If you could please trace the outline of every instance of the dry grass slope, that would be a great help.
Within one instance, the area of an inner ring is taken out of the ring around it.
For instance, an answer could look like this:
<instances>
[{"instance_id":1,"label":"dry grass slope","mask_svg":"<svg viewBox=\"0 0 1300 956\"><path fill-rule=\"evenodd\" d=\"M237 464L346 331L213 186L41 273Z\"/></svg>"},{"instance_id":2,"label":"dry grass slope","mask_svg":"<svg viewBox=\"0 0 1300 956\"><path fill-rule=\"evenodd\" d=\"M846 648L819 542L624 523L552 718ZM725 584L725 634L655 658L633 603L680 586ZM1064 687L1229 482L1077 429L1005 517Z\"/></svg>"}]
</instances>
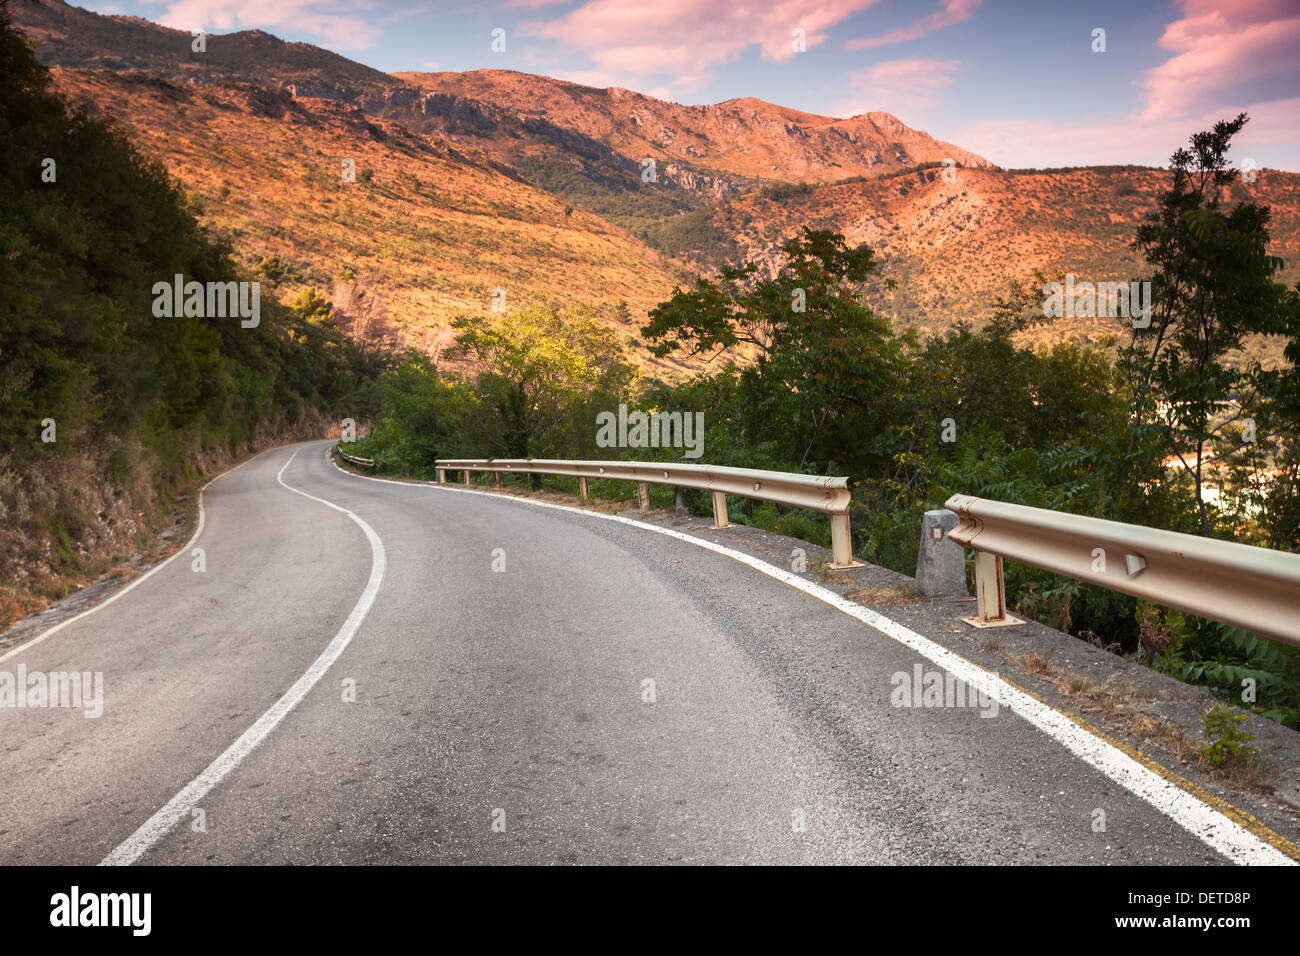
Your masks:
<instances>
[{"instance_id":1,"label":"dry grass slope","mask_svg":"<svg viewBox=\"0 0 1300 956\"><path fill-rule=\"evenodd\" d=\"M774 263L781 242L805 225L842 231L851 243L866 243L880 254L883 274L898 281L896 291L872 290L872 303L901 326L939 331L957 321L981 322L990 316L994 300L1012 279L1030 280L1034 270L1067 273L1092 281L1125 280L1145 271L1129 246L1141 217L1153 208L1169 177L1165 171L1142 167L1097 167L1042 171L957 170L955 182L948 182L934 169L826 186L773 199L755 192L712 208L710 229L734 236L741 256ZM1230 199L1263 202L1273 209L1271 252L1287 262L1280 279L1292 285L1300 278L1300 174L1263 170L1253 184L1238 183ZM1045 340L1096 338L1123 330L1117 319L1064 319L1033 334ZM718 261L702 256L688 260L696 268L713 268Z\"/></svg>"},{"instance_id":2,"label":"dry grass slope","mask_svg":"<svg viewBox=\"0 0 1300 956\"><path fill-rule=\"evenodd\" d=\"M330 292L336 274L347 268L378 298L402 341L435 354L448 342L448 324L455 315L490 310L494 289L505 289L507 307L535 298L561 306L582 302L603 306L611 323L615 303L627 301L633 319L618 330L629 343L646 311L665 297L681 274L672 264L622 230L528 184L478 151L418 134L335 101L301 98L251 85L182 86L142 74L57 69L58 88L88 108L118 117L143 152L162 161L199 203L204 221L231 241L253 267L262 257L277 256L301 276L281 290L284 297L305 284ZM342 160L356 161L357 182L343 182Z\"/></svg>"}]
</instances>

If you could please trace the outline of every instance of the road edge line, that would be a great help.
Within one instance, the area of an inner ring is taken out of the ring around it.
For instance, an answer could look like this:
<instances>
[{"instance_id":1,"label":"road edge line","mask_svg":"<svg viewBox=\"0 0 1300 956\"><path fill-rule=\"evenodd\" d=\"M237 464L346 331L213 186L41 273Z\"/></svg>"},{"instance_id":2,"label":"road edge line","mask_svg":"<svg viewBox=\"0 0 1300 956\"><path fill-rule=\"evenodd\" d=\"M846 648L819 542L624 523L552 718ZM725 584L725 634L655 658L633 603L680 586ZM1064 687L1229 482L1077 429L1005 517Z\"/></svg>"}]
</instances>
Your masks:
<instances>
[{"instance_id":1,"label":"road edge line","mask_svg":"<svg viewBox=\"0 0 1300 956\"><path fill-rule=\"evenodd\" d=\"M67 626L110 605L161 570L183 554L187 553L199 538L205 526L205 513L203 495L213 483L241 468L265 452L259 452L210 479L199 489L198 498L199 521L191 539L174 553L103 600L84 610L54 625L27 641L12 648L0 655L0 663L21 652L29 649L42 642Z\"/></svg>"},{"instance_id":2,"label":"road edge line","mask_svg":"<svg viewBox=\"0 0 1300 956\"><path fill-rule=\"evenodd\" d=\"M352 478L409 487L484 496L613 521L675 538L737 561L834 608L907 647L995 699L1081 760L1153 807L1233 863L1257 865L1298 865L1283 847L1296 844L1266 827L1267 835L1257 833L1199 797L1200 788L1170 771L1162 775L1071 715L1048 704L992 672L875 611L762 560L696 536L617 515L507 494L421 481L398 481L348 472L335 462L327 445L326 458L341 473ZM1243 817L1254 817L1222 801Z\"/></svg>"}]
</instances>

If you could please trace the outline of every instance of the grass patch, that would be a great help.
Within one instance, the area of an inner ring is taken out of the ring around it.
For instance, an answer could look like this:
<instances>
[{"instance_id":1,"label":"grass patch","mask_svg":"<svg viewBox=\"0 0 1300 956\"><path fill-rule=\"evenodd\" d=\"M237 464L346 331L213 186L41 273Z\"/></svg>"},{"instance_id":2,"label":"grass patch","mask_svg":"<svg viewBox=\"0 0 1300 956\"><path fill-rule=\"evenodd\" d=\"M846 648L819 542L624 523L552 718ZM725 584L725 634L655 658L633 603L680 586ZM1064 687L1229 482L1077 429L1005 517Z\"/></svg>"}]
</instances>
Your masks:
<instances>
[{"instance_id":1,"label":"grass patch","mask_svg":"<svg viewBox=\"0 0 1300 956\"><path fill-rule=\"evenodd\" d=\"M1011 655L1010 659L1019 666L1022 671L1029 675L1047 678L1055 678L1059 673L1051 663L1052 652L1036 651L1025 655Z\"/></svg>"},{"instance_id":2,"label":"grass patch","mask_svg":"<svg viewBox=\"0 0 1300 956\"><path fill-rule=\"evenodd\" d=\"M888 586L857 586L848 591L846 597L857 603L873 607L884 607L914 605L922 603L924 596L913 584L903 584Z\"/></svg>"}]
</instances>

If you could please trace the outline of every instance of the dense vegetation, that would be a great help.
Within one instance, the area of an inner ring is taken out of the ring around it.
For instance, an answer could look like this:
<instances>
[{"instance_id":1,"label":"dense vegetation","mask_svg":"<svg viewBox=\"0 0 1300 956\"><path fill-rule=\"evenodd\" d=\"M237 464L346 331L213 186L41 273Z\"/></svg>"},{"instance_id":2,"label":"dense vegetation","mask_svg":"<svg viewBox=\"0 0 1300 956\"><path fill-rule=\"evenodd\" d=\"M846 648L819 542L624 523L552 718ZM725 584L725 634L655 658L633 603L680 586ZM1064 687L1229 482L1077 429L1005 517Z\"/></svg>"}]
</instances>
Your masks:
<instances>
[{"instance_id":1,"label":"dense vegetation","mask_svg":"<svg viewBox=\"0 0 1300 956\"><path fill-rule=\"evenodd\" d=\"M319 433L327 414L362 417L383 357L363 354L309 300L297 309L278 305L270 285L263 282L257 326L229 318L155 316L153 285L179 274L198 283L253 280L236 272L231 251L205 234L183 195L161 167L144 159L107 123L70 111L0 6L0 216L0 520L5 528L0 555L0 621L29 606L31 595L58 589L57 580L110 556L126 535L147 529L200 470L275 438Z\"/></svg>"},{"instance_id":2,"label":"dense vegetation","mask_svg":"<svg viewBox=\"0 0 1300 956\"><path fill-rule=\"evenodd\" d=\"M651 312L642 335L660 355L721 355L723 366L681 383L644 381L614 334L588 310L535 303L507 314L458 318L454 354L472 362L476 375L451 375L417 353L400 363L358 349L333 324L331 303L312 289L281 306L273 289L292 269L270 258L251 276L240 275L231 249L206 234L177 185L105 123L68 111L24 40L7 26L0 1L0 178L0 619L120 550L126 537L151 529L200 474L270 441L319 433L331 415L375 420L359 450L390 472L429 476L438 457L679 457L681 449L611 450L596 446L596 416L620 405L705 414L707 462L851 476L856 554L906 573L915 566L921 512L960 492L1295 551L1300 545L1300 294L1276 281L1283 263L1269 255L1269 210L1244 199L1224 158L1243 116L1196 137L1171 160L1169 187L1139 230L1132 249L1148 270L1156 302L1151 321L1113 351L1075 345L1030 349L1016 335L1043 320L1039 287L1011 283L988 325L921 336L866 306L907 280L906 263L886 263L831 231L807 228L786 243L775 273L745 262L681 289ZM1258 712L1300 727L1300 653L1247 634L1013 564L1006 583L1018 610L1237 700L1244 679L1258 684ZM572 168L538 163L523 172L674 253L690 249L729 262L737 247L713 227L725 208L663 184L646 189L630 168L599 181ZM153 314L153 286L178 274L196 282L262 281L261 321ZM824 521L739 500L732 517L826 544ZM1284 341L1283 366L1266 369L1249 356L1260 341ZM776 204L811 195L811 186L772 184L759 197Z\"/></svg>"},{"instance_id":3,"label":"dense vegetation","mask_svg":"<svg viewBox=\"0 0 1300 956\"><path fill-rule=\"evenodd\" d=\"M684 260L696 258L706 261L729 261L735 258L738 248L735 239L718 225L716 218L718 206L709 205L654 222L640 225L635 231L636 235L657 251Z\"/></svg>"},{"instance_id":4,"label":"dense vegetation","mask_svg":"<svg viewBox=\"0 0 1300 956\"><path fill-rule=\"evenodd\" d=\"M990 323L927 336L900 331L863 304L867 293L890 287L871 249L848 247L841 235L808 229L785 244L782 267L769 277L753 262L734 266L681 290L652 311L642 334L659 354L731 357L722 368L679 384L640 381L609 341L584 333L583 319L536 307L515 316L458 323L462 346L483 363L477 379L447 375L420 358L386 375L378 424L359 452L409 475L430 475L437 457L668 457L682 454L672 449L614 451L595 447L595 413L628 401L644 409L703 411L707 432L705 462L848 475L853 479L855 553L908 574L915 568L921 514L957 492L1294 551L1300 546L1300 294L1273 280L1282 263L1268 255L1268 209L1221 202L1233 180L1223 156L1241 118L1199 135L1172 159L1170 188L1139 231L1133 248L1148 265L1155 300L1151 323L1116 350L1069 344L1034 350L1016 336L1043 317L1042 274L1029 287L1011 282ZM1006 585L1019 612L1131 655L1238 702L1246 678L1257 683L1256 711L1300 727L1300 656L1296 649L1012 563ZM824 522L750 502L735 502L735 517L825 544ZM1285 369L1226 363L1225 357L1252 333L1284 337ZM1223 464L1212 477L1222 494L1207 495L1211 459ZM1246 418L1254 421L1253 441L1242 434Z\"/></svg>"}]
</instances>

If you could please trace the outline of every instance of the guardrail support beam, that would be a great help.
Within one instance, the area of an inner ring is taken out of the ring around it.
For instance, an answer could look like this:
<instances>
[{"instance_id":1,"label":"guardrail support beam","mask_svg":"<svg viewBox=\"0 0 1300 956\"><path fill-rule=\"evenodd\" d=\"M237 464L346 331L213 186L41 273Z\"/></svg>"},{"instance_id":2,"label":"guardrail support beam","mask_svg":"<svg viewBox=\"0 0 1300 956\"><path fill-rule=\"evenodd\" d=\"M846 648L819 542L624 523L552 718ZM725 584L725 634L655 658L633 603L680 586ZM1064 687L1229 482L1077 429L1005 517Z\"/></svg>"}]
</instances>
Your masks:
<instances>
[{"instance_id":1,"label":"guardrail support beam","mask_svg":"<svg viewBox=\"0 0 1300 956\"><path fill-rule=\"evenodd\" d=\"M730 527L727 500L730 495L819 512L831 518L834 568L847 568L864 566L853 558L848 512L850 496L847 478L684 463L597 461L450 459L440 459L435 463L439 471L461 471L468 486L472 470L494 472L494 483L500 488L498 471L507 470L528 474L579 477L579 493L585 501L589 495L589 478L635 483L639 511L650 511L649 484L660 484L675 487L675 510L679 515L685 512L683 488L706 491L711 493L715 530Z\"/></svg>"},{"instance_id":2,"label":"guardrail support beam","mask_svg":"<svg viewBox=\"0 0 1300 956\"><path fill-rule=\"evenodd\" d=\"M726 495L724 492L712 491L712 500L714 516L714 523L712 527L716 529L728 528L729 524L729 517L727 507Z\"/></svg>"},{"instance_id":3,"label":"guardrail support beam","mask_svg":"<svg viewBox=\"0 0 1300 956\"><path fill-rule=\"evenodd\" d=\"M437 483L442 484L446 482L446 478L445 469L439 468L436 471L436 477Z\"/></svg>"},{"instance_id":4,"label":"guardrail support beam","mask_svg":"<svg viewBox=\"0 0 1300 956\"><path fill-rule=\"evenodd\" d=\"M836 568L846 568L861 566L861 562L855 562L852 555L850 526L848 514L832 514L830 517L831 525L832 551L832 566Z\"/></svg>"},{"instance_id":5,"label":"guardrail support beam","mask_svg":"<svg viewBox=\"0 0 1300 956\"><path fill-rule=\"evenodd\" d=\"M975 582L978 616L963 619L966 623L982 628L1017 625L1025 622L1006 613L1002 556L975 550Z\"/></svg>"}]
</instances>

